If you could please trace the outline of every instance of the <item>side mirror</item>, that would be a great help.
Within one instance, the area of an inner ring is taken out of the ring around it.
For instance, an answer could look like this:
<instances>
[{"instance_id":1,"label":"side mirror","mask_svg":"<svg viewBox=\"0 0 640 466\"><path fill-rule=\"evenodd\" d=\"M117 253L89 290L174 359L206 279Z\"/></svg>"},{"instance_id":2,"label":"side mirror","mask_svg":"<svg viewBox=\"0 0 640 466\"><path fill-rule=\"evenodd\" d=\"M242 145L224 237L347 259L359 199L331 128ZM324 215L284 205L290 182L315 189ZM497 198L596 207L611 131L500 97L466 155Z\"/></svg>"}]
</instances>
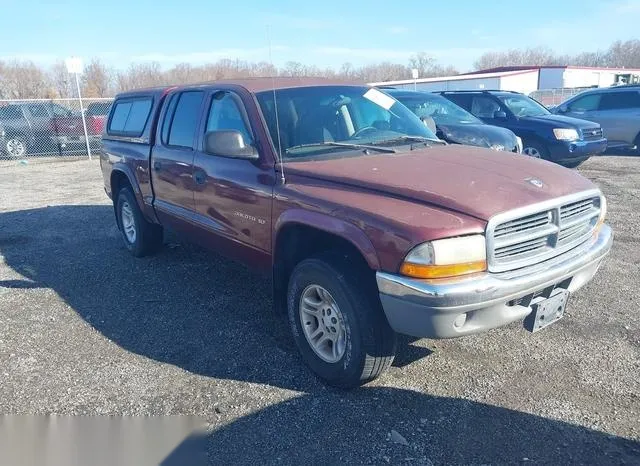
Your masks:
<instances>
[{"instance_id":1,"label":"side mirror","mask_svg":"<svg viewBox=\"0 0 640 466\"><path fill-rule=\"evenodd\" d=\"M494 118L497 119L507 119L507 115L506 112L502 111L495 111L493 115Z\"/></svg>"},{"instance_id":2,"label":"side mirror","mask_svg":"<svg viewBox=\"0 0 640 466\"><path fill-rule=\"evenodd\" d=\"M432 117L428 116L422 116L420 119L423 123L428 128L435 134L437 129L435 121Z\"/></svg>"},{"instance_id":3,"label":"side mirror","mask_svg":"<svg viewBox=\"0 0 640 466\"><path fill-rule=\"evenodd\" d=\"M567 105L566 105L562 104L564 105L559 105L556 110L558 114L559 113L565 113L569 110L568 109Z\"/></svg>"},{"instance_id":4,"label":"side mirror","mask_svg":"<svg viewBox=\"0 0 640 466\"><path fill-rule=\"evenodd\" d=\"M247 144L241 132L236 130L220 130L218 131L210 131L205 134L204 149L207 153L226 157L237 158L252 160L257 160L259 155L255 147L250 144Z\"/></svg>"}]
</instances>

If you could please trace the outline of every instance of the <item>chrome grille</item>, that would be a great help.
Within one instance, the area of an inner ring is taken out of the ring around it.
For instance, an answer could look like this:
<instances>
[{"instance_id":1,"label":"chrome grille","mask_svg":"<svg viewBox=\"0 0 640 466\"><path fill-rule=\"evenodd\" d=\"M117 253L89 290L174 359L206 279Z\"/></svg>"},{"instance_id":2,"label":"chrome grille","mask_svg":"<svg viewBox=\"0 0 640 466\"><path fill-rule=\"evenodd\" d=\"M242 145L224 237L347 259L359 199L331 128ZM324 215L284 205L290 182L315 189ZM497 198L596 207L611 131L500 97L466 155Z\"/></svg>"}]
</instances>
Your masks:
<instances>
[{"instance_id":1,"label":"chrome grille","mask_svg":"<svg viewBox=\"0 0 640 466\"><path fill-rule=\"evenodd\" d=\"M600 211L600 195L596 190L577 196L572 196L518 210L497 216L489 222L487 229L488 250L487 257L490 271L499 272L515 269L538 263L563 253L585 242L591 237L596 226Z\"/></svg>"},{"instance_id":2,"label":"chrome grille","mask_svg":"<svg viewBox=\"0 0 640 466\"><path fill-rule=\"evenodd\" d=\"M592 128L582 129L583 140L587 141L601 139L603 136L603 132L601 127L596 127Z\"/></svg>"}]
</instances>

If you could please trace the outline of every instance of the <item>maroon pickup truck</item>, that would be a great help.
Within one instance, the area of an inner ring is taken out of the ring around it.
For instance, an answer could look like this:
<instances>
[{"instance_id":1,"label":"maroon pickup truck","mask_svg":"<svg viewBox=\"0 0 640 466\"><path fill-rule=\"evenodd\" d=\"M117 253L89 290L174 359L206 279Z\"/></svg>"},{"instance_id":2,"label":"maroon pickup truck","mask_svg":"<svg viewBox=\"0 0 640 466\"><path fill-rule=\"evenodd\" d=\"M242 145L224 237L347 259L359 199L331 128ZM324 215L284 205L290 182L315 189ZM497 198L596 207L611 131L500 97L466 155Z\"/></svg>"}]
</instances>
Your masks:
<instances>
[{"instance_id":1,"label":"maroon pickup truck","mask_svg":"<svg viewBox=\"0 0 640 466\"><path fill-rule=\"evenodd\" d=\"M274 307L287 313L291 329L304 361L323 379L336 386L353 387L376 378L393 362L397 333L433 338L451 338L482 332L519 320L533 332L561 318L569 296L592 278L612 244L612 231L604 222L607 202L597 187L576 172L537 159L485 149L443 144L411 111L379 89L315 79L276 78L240 80L128 92L116 96L103 136L101 164L107 194L113 199L115 215L126 246L136 257L152 253L163 245L163 227L273 276Z\"/></svg>"}]
</instances>

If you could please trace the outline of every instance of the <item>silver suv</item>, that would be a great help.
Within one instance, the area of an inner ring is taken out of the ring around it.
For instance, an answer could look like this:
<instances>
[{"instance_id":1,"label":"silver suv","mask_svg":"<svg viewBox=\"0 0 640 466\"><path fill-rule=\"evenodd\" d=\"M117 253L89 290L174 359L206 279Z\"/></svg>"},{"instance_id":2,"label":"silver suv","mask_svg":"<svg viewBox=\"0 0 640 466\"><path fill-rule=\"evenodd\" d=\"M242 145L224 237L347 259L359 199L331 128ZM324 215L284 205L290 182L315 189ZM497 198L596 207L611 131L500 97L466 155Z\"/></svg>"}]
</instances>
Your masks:
<instances>
[{"instance_id":1,"label":"silver suv","mask_svg":"<svg viewBox=\"0 0 640 466\"><path fill-rule=\"evenodd\" d=\"M608 141L608 149L628 149L640 151L640 84L634 84L589 90L581 93L571 98L552 110L553 113L589 120L600 124Z\"/></svg>"}]
</instances>

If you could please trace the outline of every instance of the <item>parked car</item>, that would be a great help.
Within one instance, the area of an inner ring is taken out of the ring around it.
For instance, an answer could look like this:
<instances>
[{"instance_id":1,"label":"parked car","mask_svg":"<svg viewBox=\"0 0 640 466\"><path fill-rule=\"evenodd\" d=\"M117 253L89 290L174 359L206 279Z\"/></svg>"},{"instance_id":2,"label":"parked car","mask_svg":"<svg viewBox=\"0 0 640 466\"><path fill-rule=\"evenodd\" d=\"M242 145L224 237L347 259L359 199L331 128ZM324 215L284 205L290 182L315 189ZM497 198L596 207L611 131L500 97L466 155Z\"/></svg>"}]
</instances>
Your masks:
<instances>
[{"instance_id":1,"label":"parked car","mask_svg":"<svg viewBox=\"0 0 640 466\"><path fill-rule=\"evenodd\" d=\"M600 124L608 141L608 149L637 150L640 154L640 84L634 84L589 90L574 96L552 110L553 113L592 121Z\"/></svg>"},{"instance_id":2,"label":"parked car","mask_svg":"<svg viewBox=\"0 0 640 466\"><path fill-rule=\"evenodd\" d=\"M168 227L184 237L271 275L274 290L274 307L287 313L292 334L305 363L329 384L351 388L376 378L392 363L396 346L396 333L433 338L461 337L522 320L531 332L557 321L563 314L568 296L590 281L612 244L612 231L604 222L607 202L595 185L577 172L527 157L510 157L487 149L442 143L408 108L378 89L311 78L275 78L238 80L126 92L115 98L106 127L100 159L106 193L110 196L124 245L135 256L151 254L163 245L163 228Z\"/></svg>"},{"instance_id":3,"label":"parked car","mask_svg":"<svg viewBox=\"0 0 640 466\"><path fill-rule=\"evenodd\" d=\"M101 135L102 132L111 107L111 101L98 101L89 103L85 111L89 133L93 135Z\"/></svg>"},{"instance_id":4,"label":"parked car","mask_svg":"<svg viewBox=\"0 0 640 466\"><path fill-rule=\"evenodd\" d=\"M570 168L576 167L593 155L604 152L608 144L599 124L584 120L551 114L545 107L529 97L517 92L503 91L488 91L447 91L440 94L489 124L508 128L523 140L523 154L552 161Z\"/></svg>"},{"instance_id":5,"label":"parked car","mask_svg":"<svg viewBox=\"0 0 640 466\"><path fill-rule=\"evenodd\" d=\"M59 143L63 149L71 140L77 144L84 143L84 136L81 115L74 114L70 109L53 102L28 102L24 102L0 106L0 123L5 129L4 151L7 156L13 158L23 157L29 153L44 153L59 150Z\"/></svg>"},{"instance_id":6,"label":"parked car","mask_svg":"<svg viewBox=\"0 0 640 466\"><path fill-rule=\"evenodd\" d=\"M441 139L449 143L491 148L491 149L518 153L522 151L521 143L513 132L508 129L486 124L465 110L444 97L431 93L401 89L384 88L384 91L395 98L411 110L415 114L422 119L432 119L435 126L436 135Z\"/></svg>"}]
</instances>

